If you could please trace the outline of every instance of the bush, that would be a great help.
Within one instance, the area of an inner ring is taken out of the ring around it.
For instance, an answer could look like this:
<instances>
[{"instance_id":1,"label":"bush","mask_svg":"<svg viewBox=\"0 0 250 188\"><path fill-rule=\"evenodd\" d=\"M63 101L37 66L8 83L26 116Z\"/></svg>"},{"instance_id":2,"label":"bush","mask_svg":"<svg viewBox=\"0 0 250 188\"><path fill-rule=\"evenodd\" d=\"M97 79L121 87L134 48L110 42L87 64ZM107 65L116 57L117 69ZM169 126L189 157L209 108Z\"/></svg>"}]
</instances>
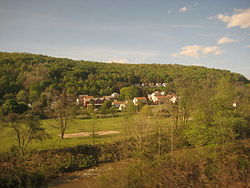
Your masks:
<instances>
[{"instance_id":1,"label":"bush","mask_svg":"<svg viewBox=\"0 0 250 188\"><path fill-rule=\"evenodd\" d=\"M46 175L38 171L33 172L28 170L29 169L24 169L25 167L24 168L12 169L6 174L1 174L0 177L0 187L7 188L32 187L37 188L42 187L45 185L46 185L47 180Z\"/></svg>"}]
</instances>

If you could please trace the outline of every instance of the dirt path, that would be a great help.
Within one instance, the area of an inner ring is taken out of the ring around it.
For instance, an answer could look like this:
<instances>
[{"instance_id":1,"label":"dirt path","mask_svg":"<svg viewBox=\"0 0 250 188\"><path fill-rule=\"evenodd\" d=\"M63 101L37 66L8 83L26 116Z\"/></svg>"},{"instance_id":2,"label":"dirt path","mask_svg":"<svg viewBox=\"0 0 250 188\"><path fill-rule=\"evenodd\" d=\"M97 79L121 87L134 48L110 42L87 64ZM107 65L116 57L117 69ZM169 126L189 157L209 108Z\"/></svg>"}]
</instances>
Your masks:
<instances>
[{"instance_id":1,"label":"dirt path","mask_svg":"<svg viewBox=\"0 0 250 188\"><path fill-rule=\"evenodd\" d=\"M77 133L65 134L64 137L65 138L82 137L85 137L93 135L92 134L92 132L79 132ZM99 136L108 135L114 134L118 134L121 132L115 131L110 130L108 131L103 131L95 132L95 134ZM58 136L61 136L59 133Z\"/></svg>"}]
</instances>

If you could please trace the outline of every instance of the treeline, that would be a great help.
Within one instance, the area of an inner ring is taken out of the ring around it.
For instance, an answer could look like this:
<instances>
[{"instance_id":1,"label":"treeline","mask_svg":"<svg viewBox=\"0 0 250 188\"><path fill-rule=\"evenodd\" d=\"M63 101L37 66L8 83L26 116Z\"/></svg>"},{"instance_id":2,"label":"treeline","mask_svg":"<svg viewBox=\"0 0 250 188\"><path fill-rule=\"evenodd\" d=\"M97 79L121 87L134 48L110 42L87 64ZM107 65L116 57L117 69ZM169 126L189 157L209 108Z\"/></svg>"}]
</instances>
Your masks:
<instances>
[{"instance_id":1,"label":"treeline","mask_svg":"<svg viewBox=\"0 0 250 188\"><path fill-rule=\"evenodd\" d=\"M232 84L245 84L250 82L245 77L239 74L224 70L212 69L203 67L175 65L169 64L164 65L156 64L127 64L105 63L82 61L78 61L62 58L55 58L42 55L37 55L22 53L2 53L0 55L0 104L4 104L8 99L14 99L19 103L21 102L44 105L44 99L47 94L55 91L60 93L65 92L71 95L76 96L80 94L85 94L99 96L109 95L114 92L119 92L122 88L140 83L167 83L167 87L163 87L160 89L170 92L175 92L177 88L176 84L185 81L185 83L196 83L200 85L204 84L209 79L216 83L221 77L229 77ZM150 88L144 88L144 95L150 92Z\"/></svg>"}]
</instances>

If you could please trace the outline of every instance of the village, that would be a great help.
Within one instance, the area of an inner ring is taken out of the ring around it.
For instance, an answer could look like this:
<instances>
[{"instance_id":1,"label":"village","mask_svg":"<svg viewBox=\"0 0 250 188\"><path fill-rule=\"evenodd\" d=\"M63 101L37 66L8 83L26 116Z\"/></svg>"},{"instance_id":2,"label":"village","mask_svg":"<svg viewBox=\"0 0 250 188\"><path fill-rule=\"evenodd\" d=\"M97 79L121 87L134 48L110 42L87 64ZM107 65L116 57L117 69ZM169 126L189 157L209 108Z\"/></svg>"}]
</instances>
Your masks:
<instances>
[{"instance_id":1,"label":"village","mask_svg":"<svg viewBox=\"0 0 250 188\"><path fill-rule=\"evenodd\" d=\"M94 96L84 95L79 95L77 99L76 100L76 104L85 108L89 108L90 106L94 106L94 109L97 109L101 107L104 103L107 100L111 101L113 106L117 109L121 111L121 110L125 109L128 103L128 100L120 101L118 100L119 96L119 93L113 93L109 96L95 97ZM175 94L167 94L166 96L166 92L162 91L156 91L146 96L148 97L134 97L132 101L134 106L138 106L140 104L145 105L143 104L154 105L164 104L169 102L174 103L176 103L177 97Z\"/></svg>"}]
</instances>

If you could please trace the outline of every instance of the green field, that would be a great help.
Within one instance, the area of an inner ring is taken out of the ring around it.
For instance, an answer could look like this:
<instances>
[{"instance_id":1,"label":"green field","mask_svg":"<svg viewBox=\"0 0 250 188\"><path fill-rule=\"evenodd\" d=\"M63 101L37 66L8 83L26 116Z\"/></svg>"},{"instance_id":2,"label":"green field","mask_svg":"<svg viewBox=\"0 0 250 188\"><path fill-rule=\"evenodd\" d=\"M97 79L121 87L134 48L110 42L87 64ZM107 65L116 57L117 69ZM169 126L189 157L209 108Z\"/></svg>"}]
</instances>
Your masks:
<instances>
[{"instance_id":1,"label":"green field","mask_svg":"<svg viewBox=\"0 0 250 188\"><path fill-rule=\"evenodd\" d=\"M72 133L87 132L91 132L94 124L95 132L102 131L107 131L111 130L120 132L120 134L106 135L101 136L95 135L95 144L114 141L115 139L119 139L123 134L125 130L122 123L124 116L120 116L118 117L103 118L95 119L85 119L75 118L72 122L68 129L67 129L65 134ZM46 120L41 120L42 127L45 128L46 132L49 134L50 138L46 140L42 141L35 141L30 144L29 149L42 150L59 148L66 147L74 146L84 144L92 144L92 136L83 137L67 138L61 139L59 135L60 134L59 130L52 127L51 125L56 124L56 121L52 119L48 119ZM1 142L0 152L4 152L10 150L11 146L17 144L17 142L14 134L10 128L2 128L0 131L0 144ZM157 123L155 118L150 118L150 125ZM169 119L161 120L161 123L165 124L169 124Z\"/></svg>"},{"instance_id":2,"label":"green field","mask_svg":"<svg viewBox=\"0 0 250 188\"><path fill-rule=\"evenodd\" d=\"M60 139L59 135L60 131L50 126L56 123L54 119L42 120L41 123L44 128L51 138L43 141L37 141L30 144L30 149L40 150L58 148L65 147L74 146L82 144L92 144L92 137L88 136L89 137L70 138ZM69 133L76 133L84 131L91 132L93 123L96 131L106 131L111 130L116 131L123 132L122 124L121 121L122 117L115 117L113 118L109 118L93 119L95 120L89 119L74 119L70 127L66 130L66 134ZM1 142L0 152L7 151L12 145L16 144L15 136L10 128L4 128L0 130L0 144ZM115 135L95 136L95 143L100 143L112 141L115 137L116 138L120 136L116 133Z\"/></svg>"}]
</instances>

